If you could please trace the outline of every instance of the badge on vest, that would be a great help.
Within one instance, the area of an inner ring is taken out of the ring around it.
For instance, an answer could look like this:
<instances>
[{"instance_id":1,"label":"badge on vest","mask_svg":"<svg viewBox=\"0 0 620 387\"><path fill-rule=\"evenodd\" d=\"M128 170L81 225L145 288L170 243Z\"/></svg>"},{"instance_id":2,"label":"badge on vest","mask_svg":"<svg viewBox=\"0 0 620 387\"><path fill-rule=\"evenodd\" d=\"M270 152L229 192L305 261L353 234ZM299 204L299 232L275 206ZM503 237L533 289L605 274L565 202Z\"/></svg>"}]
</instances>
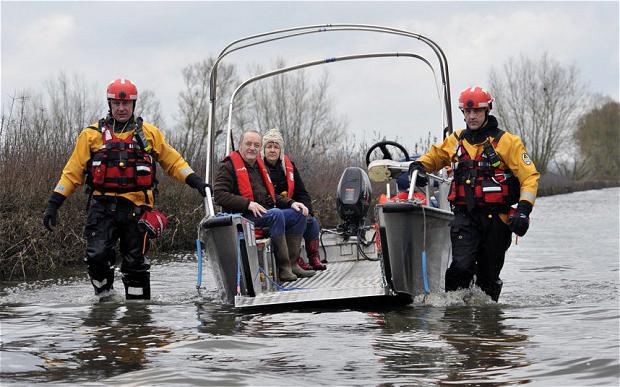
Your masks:
<instances>
[{"instance_id":1,"label":"badge on vest","mask_svg":"<svg viewBox=\"0 0 620 387\"><path fill-rule=\"evenodd\" d=\"M524 152L522 155L522 159L525 164L528 165L532 164L532 162L528 154Z\"/></svg>"}]
</instances>

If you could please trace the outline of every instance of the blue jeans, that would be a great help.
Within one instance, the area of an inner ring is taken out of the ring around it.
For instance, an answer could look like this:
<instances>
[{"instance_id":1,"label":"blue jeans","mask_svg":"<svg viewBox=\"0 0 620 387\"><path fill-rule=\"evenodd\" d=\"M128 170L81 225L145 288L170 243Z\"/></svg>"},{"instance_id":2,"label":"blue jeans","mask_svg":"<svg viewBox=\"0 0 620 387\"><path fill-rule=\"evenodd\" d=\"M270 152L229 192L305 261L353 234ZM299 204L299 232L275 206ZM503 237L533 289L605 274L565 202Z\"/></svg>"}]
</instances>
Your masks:
<instances>
[{"instance_id":1,"label":"blue jeans","mask_svg":"<svg viewBox=\"0 0 620 387\"><path fill-rule=\"evenodd\" d=\"M285 209L271 208L261 217L256 217L252 214L245 214L244 217L254 223L258 227L269 227L269 236L282 236L286 234L295 235L299 235L303 234L307 223L306 218L302 213L292 209Z\"/></svg>"},{"instance_id":2,"label":"blue jeans","mask_svg":"<svg viewBox=\"0 0 620 387\"><path fill-rule=\"evenodd\" d=\"M316 217L308 215L307 220L305 231L303 235L303 238L307 241L318 240L319 238L320 226Z\"/></svg>"}]
</instances>

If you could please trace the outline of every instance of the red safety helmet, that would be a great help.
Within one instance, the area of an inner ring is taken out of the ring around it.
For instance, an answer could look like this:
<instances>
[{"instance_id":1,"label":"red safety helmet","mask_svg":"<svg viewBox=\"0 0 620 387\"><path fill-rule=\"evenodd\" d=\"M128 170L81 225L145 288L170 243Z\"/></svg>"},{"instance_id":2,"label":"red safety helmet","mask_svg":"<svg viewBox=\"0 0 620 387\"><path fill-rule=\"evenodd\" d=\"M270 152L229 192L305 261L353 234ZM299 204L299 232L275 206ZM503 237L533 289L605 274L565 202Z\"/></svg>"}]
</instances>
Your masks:
<instances>
[{"instance_id":1,"label":"red safety helmet","mask_svg":"<svg viewBox=\"0 0 620 387\"><path fill-rule=\"evenodd\" d=\"M491 111L492 107L492 103L494 100L490 93L483 88L479 86L473 86L462 91L461 92L459 98L459 108L462 110L466 108L486 108Z\"/></svg>"},{"instance_id":2,"label":"red safety helmet","mask_svg":"<svg viewBox=\"0 0 620 387\"><path fill-rule=\"evenodd\" d=\"M138 94L136 86L128 79L116 79L109 84L107 88L107 99L128 100L137 100Z\"/></svg>"}]
</instances>

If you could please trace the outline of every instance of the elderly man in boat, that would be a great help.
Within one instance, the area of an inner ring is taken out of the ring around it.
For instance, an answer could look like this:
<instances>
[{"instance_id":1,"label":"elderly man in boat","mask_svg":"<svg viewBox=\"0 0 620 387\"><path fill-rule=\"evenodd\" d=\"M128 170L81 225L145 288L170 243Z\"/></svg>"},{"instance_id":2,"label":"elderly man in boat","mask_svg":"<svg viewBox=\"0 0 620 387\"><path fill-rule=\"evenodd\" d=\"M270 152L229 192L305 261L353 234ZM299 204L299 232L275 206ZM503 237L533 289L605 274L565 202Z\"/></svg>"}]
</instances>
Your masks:
<instances>
[{"instance_id":1,"label":"elderly man in boat","mask_svg":"<svg viewBox=\"0 0 620 387\"><path fill-rule=\"evenodd\" d=\"M242 133L239 142L239 150L231 152L222 162L214 183L214 195L216 203L221 205L225 212L240 213L254 223L256 227L267 228L274 248L274 254L278 268L279 280L284 281L293 281L300 277L310 277L314 275L315 271L304 270L297 264L302 238L307 222L308 209L303 203L276 194L267 169L260 155L262 144L261 134L254 130L247 130Z\"/></svg>"}]
</instances>

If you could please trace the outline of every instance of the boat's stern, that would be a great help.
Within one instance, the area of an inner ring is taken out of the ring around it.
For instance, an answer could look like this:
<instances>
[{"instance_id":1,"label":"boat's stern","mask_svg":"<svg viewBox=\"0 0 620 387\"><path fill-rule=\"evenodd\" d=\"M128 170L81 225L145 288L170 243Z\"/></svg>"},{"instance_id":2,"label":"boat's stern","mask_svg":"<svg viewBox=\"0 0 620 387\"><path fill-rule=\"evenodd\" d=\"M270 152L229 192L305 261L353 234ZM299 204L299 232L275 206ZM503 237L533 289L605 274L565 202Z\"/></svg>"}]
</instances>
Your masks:
<instances>
[{"instance_id":1,"label":"boat's stern","mask_svg":"<svg viewBox=\"0 0 620 387\"><path fill-rule=\"evenodd\" d=\"M412 201L389 202L376 207L384 268L387 282L394 291L412 296L433 292L444 292L445 274L451 256L450 229L449 224L454 215L449 211L421 205Z\"/></svg>"}]
</instances>

